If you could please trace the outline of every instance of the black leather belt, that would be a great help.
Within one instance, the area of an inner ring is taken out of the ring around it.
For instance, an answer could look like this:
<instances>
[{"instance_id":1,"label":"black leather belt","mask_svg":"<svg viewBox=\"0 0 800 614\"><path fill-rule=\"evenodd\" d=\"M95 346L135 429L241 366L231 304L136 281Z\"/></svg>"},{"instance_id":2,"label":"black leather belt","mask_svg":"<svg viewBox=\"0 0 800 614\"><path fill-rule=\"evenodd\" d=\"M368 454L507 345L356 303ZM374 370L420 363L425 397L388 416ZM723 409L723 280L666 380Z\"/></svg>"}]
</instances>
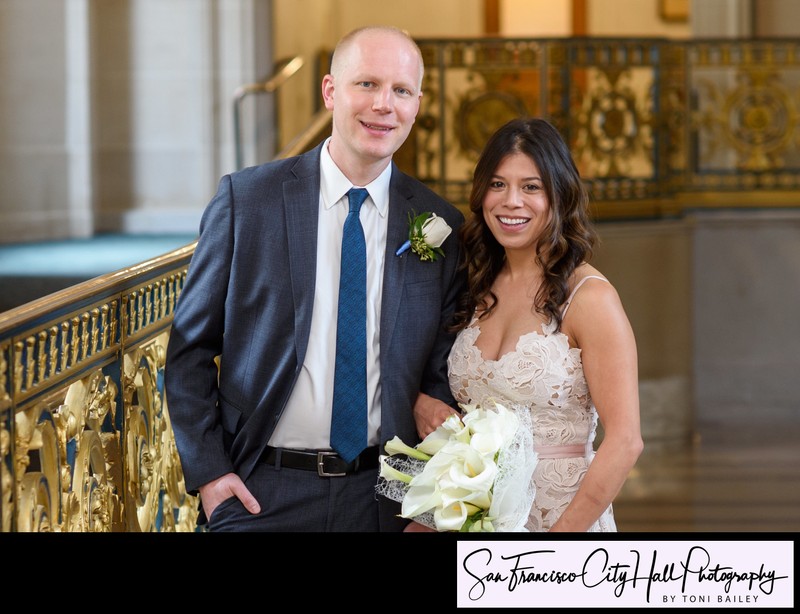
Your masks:
<instances>
[{"instance_id":1,"label":"black leather belt","mask_svg":"<svg viewBox=\"0 0 800 614\"><path fill-rule=\"evenodd\" d=\"M262 454L261 461L267 464L287 468L316 471L320 477L342 477L360 470L377 469L379 465L379 446L374 446L366 449L355 459L347 464L335 451L302 450L281 448L275 448L267 446Z\"/></svg>"}]
</instances>

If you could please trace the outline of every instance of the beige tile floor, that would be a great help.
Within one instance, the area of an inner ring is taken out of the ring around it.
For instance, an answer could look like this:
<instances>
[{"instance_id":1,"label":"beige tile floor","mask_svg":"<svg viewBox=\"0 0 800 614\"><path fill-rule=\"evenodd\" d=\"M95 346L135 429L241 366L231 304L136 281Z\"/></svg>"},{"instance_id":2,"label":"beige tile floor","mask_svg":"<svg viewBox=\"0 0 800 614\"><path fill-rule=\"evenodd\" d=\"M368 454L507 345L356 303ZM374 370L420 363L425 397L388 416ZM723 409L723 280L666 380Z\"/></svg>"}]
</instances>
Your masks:
<instances>
[{"instance_id":1,"label":"beige tile floor","mask_svg":"<svg viewBox=\"0 0 800 614\"><path fill-rule=\"evenodd\" d=\"M800 417L767 425L759 425L756 419L725 424L714 423L700 426L691 442L646 442L645 450L615 502L615 514L619 532L800 532Z\"/></svg>"}]
</instances>

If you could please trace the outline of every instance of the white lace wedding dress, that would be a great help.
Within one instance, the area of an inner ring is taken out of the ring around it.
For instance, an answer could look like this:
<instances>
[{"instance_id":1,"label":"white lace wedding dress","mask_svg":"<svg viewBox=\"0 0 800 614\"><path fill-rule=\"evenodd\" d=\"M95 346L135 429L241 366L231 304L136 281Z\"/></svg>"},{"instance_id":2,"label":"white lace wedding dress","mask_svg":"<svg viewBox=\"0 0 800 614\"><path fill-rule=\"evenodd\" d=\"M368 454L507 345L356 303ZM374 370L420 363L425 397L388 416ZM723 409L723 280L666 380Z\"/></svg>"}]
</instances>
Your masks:
<instances>
[{"instance_id":1,"label":"white lace wedding dress","mask_svg":"<svg viewBox=\"0 0 800 614\"><path fill-rule=\"evenodd\" d=\"M596 434L597 414L590 397L582 366L580 349L570 348L565 334L554 331L555 324L543 325L541 332L533 331L520 337L515 349L496 360L485 360L475 343L481 331L474 318L472 323L458 334L448 359L449 380L452 393L460 404L482 404L493 401L509 406L522 405L531 408L534 444L539 458L533 477L537 493L525 527L532 532L548 531L573 498L594 455L593 443ZM615 532L616 528L612 507L610 506L588 531L593 532ZM587 276L576 285L562 311L565 315L572 298L586 279L597 276Z\"/></svg>"}]
</instances>

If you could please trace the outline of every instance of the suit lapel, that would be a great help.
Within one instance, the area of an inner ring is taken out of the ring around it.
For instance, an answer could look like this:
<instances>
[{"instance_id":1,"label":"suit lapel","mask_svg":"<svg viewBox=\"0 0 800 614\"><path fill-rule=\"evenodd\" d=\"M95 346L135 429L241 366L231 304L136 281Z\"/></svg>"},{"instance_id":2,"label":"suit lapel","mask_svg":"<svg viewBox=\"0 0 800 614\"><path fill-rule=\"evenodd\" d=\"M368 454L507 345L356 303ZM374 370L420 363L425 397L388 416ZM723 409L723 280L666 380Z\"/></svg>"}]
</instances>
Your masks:
<instances>
[{"instance_id":1,"label":"suit lapel","mask_svg":"<svg viewBox=\"0 0 800 614\"><path fill-rule=\"evenodd\" d=\"M409 227L409 215L412 210L412 194L407 185L404 176L393 163L390 187L390 198L388 216L387 238L381 316L381 347L389 348L402 298L406 268L410 252L408 251L399 257L395 255L396 250L408 239ZM382 359L387 357L387 353L381 352Z\"/></svg>"},{"instance_id":2,"label":"suit lapel","mask_svg":"<svg viewBox=\"0 0 800 614\"><path fill-rule=\"evenodd\" d=\"M290 276L295 312L295 340L298 362L302 364L308 344L313 306L316 270L317 236L319 221L319 201L320 179L319 168L320 146L300 157L292 170L294 177L283 182L283 202L286 224L285 232L288 244L290 270L286 273Z\"/></svg>"}]
</instances>

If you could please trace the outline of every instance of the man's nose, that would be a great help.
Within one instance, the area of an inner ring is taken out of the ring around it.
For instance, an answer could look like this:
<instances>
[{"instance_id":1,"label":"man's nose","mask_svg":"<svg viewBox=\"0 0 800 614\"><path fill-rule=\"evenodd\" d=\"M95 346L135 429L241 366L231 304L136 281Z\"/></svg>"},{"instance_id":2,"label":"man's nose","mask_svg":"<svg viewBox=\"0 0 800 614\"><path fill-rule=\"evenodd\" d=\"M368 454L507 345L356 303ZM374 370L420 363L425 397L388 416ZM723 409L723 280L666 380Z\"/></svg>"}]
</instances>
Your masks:
<instances>
[{"instance_id":1,"label":"man's nose","mask_svg":"<svg viewBox=\"0 0 800 614\"><path fill-rule=\"evenodd\" d=\"M392 93L390 89L386 88L379 88L374 95L373 100L373 109L380 111L389 111L392 107Z\"/></svg>"}]
</instances>

